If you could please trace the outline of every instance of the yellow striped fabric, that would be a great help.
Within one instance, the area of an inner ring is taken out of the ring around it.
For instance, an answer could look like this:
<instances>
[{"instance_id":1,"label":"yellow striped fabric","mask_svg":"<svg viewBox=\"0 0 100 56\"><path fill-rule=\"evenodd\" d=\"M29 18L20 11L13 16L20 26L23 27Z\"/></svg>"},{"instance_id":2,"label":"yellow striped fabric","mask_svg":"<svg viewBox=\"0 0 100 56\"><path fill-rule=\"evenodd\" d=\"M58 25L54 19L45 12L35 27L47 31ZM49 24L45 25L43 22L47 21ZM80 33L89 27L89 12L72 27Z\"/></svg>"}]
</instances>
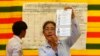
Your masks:
<instances>
[{"instance_id":1,"label":"yellow striped fabric","mask_svg":"<svg viewBox=\"0 0 100 56\"><path fill-rule=\"evenodd\" d=\"M91 27L93 28L96 27L94 28L98 27L96 28L100 27L100 22L88 22L88 27Z\"/></svg>"},{"instance_id":2,"label":"yellow striped fabric","mask_svg":"<svg viewBox=\"0 0 100 56\"><path fill-rule=\"evenodd\" d=\"M100 55L99 51L100 53L100 50L94 50L90 49L88 50L71 50L71 54L74 55L96 55L94 56L99 55ZM23 54L26 55L38 55L38 50L23 50ZM6 51L5 50L1 50L0 53L0 55L4 55L5 56L6 55Z\"/></svg>"},{"instance_id":3,"label":"yellow striped fabric","mask_svg":"<svg viewBox=\"0 0 100 56\"><path fill-rule=\"evenodd\" d=\"M2 12L0 12L0 18L10 18L11 17L11 13L7 12L6 13Z\"/></svg>"},{"instance_id":4,"label":"yellow striped fabric","mask_svg":"<svg viewBox=\"0 0 100 56\"><path fill-rule=\"evenodd\" d=\"M0 29L11 29L13 24L11 23L9 24L0 24Z\"/></svg>"},{"instance_id":5,"label":"yellow striped fabric","mask_svg":"<svg viewBox=\"0 0 100 56\"><path fill-rule=\"evenodd\" d=\"M99 55L100 55L99 51L100 53L100 50L96 50L95 48L95 50L91 49L86 49L88 50L71 50L71 53L74 55L96 55L94 56Z\"/></svg>"},{"instance_id":6,"label":"yellow striped fabric","mask_svg":"<svg viewBox=\"0 0 100 56\"><path fill-rule=\"evenodd\" d=\"M22 12L7 12L3 13L5 12L0 12L0 18L4 19L2 18L6 19L7 18L11 18L16 17L14 18L18 17L22 17Z\"/></svg>"},{"instance_id":7,"label":"yellow striped fabric","mask_svg":"<svg viewBox=\"0 0 100 56\"><path fill-rule=\"evenodd\" d=\"M0 33L12 33L12 29L0 29Z\"/></svg>"},{"instance_id":8,"label":"yellow striped fabric","mask_svg":"<svg viewBox=\"0 0 100 56\"><path fill-rule=\"evenodd\" d=\"M89 12L88 10L88 16L100 16L100 11L98 10L99 11L94 10L90 10Z\"/></svg>"},{"instance_id":9,"label":"yellow striped fabric","mask_svg":"<svg viewBox=\"0 0 100 56\"><path fill-rule=\"evenodd\" d=\"M100 27L95 27L97 28L93 27L88 27L87 30L89 32L100 32Z\"/></svg>"},{"instance_id":10,"label":"yellow striped fabric","mask_svg":"<svg viewBox=\"0 0 100 56\"><path fill-rule=\"evenodd\" d=\"M17 6L23 6L21 5L25 2L23 1L0 1L0 7L4 7Z\"/></svg>"},{"instance_id":11,"label":"yellow striped fabric","mask_svg":"<svg viewBox=\"0 0 100 56\"><path fill-rule=\"evenodd\" d=\"M94 5L99 4L100 4L100 0L88 0L88 4L96 4Z\"/></svg>"},{"instance_id":12,"label":"yellow striped fabric","mask_svg":"<svg viewBox=\"0 0 100 56\"><path fill-rule=\"evenodd\" d=\"M0 45L3 45L7 44L9 39L0 39Z\"/></svg>"},{"instance_id":13,"label":"yellow striped fabric","mask_svg":"<svg viewBox=\"0 0 100 56\"><path fill-rule=\"evenodd\" d=\"M90 37L92 38L87 38L86 41L86 43L95 44L100 44L100 37L98 38L94 38Z\"/></svg>"}]
</instances>

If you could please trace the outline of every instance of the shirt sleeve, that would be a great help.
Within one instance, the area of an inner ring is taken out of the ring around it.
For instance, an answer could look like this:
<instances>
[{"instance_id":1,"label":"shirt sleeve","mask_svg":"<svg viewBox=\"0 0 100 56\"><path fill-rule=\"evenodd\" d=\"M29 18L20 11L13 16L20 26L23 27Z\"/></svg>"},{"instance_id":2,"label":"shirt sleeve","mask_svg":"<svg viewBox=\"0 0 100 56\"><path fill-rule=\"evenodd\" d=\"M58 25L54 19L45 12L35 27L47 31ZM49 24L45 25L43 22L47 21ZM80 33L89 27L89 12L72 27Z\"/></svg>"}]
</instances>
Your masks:
<instances>
[{"instance_id":1,"label":"shirt sleeve","mask_svg":"<svg viewBox=\"0 0 100 56\"><path fill-rule=\"evenodd\" d=\"M75 19L72 19L72 27L71 25L72 29L71 35L72 36L68 37L69 38L65 40L65 43L70 47L75 43L80 36L81 35L78 24L75 22Z\"/></svg>"},{"instance_id":2,"label":"shirt sleeve","mask_svg":"<svg viewBox=\"0 0 100 56\"><path fill-rule=\"evenodd\" d=\"M22 56L22 49L20 45L17 45L13 47L13 51L12 56Z\"/></svg>"}]
</instances>

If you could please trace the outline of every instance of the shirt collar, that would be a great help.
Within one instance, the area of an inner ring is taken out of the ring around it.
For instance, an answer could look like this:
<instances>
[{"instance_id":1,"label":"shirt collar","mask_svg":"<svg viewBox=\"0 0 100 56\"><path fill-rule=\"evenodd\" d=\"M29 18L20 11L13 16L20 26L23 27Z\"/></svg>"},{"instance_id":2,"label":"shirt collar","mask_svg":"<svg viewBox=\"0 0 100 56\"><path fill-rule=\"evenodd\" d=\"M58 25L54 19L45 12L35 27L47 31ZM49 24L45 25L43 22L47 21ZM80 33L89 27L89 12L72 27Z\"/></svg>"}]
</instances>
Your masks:
<instances>
[{"instance_id":1,"label":"shirt collar","mask_svg":"<svg viewBox=\"0 0 100 56\"><path fill-rule=\"evenodd\" d=\"M15 35L14 34L14 38L16 38L21 44L22 42L22 41L19 36Z\"/></svg>"}]
</instances>

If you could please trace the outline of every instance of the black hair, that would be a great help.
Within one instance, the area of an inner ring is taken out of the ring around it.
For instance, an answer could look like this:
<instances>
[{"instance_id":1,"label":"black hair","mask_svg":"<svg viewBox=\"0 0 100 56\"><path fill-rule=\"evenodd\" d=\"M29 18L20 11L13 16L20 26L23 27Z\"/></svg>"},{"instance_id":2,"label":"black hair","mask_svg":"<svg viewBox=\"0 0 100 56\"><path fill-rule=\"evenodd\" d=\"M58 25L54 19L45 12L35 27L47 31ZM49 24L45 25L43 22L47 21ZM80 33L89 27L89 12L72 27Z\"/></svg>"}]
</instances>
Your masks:
<instances>
[{"instance_id":1,"label":"black hair","mask_svg":"<svg viewBox=\"0 0 100 56\"><path fill-rule=\"evenodd\" d=\"M46 26L46 25L51 23L52 24L56 27L56 23L53 21L46 21L43 26L43 32L45 28Z\"/></svg>"},{"instance_id":2,"label":"black hair","mask_svg":"<svg viewBox=\"0 0 100 56\"><path fill-rule=\"evenodd\" d=\"M14 23L12 27L13 34L17 35L18 36L19 36L22 30L26 30L27 28L27 26L25 22L21 21L18 21Z\"/></svg>"}]
</instances>

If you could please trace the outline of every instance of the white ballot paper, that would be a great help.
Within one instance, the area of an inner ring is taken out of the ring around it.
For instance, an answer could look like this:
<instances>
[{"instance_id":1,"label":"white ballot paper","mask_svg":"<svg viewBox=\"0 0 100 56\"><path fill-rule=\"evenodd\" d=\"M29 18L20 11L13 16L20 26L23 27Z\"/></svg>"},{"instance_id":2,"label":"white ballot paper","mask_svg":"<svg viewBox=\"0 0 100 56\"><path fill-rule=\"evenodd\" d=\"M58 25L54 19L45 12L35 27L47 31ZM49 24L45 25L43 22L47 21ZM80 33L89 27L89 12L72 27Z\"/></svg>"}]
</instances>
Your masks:
<instances>
[{"instance_id":1,"label":"white ballot paper","mask_svg":"<svg viewBox=\"0 0 100 56\"><path fill-rule=\"evenodd\" d=\"M56 12L57 16L56 27L57 25L56 30L56 35L59 36L70 36L71 34L71 21L72 9L66 9L68 10L61 9L63 10L57 10Z\"/></svg>"}]
</instances>

